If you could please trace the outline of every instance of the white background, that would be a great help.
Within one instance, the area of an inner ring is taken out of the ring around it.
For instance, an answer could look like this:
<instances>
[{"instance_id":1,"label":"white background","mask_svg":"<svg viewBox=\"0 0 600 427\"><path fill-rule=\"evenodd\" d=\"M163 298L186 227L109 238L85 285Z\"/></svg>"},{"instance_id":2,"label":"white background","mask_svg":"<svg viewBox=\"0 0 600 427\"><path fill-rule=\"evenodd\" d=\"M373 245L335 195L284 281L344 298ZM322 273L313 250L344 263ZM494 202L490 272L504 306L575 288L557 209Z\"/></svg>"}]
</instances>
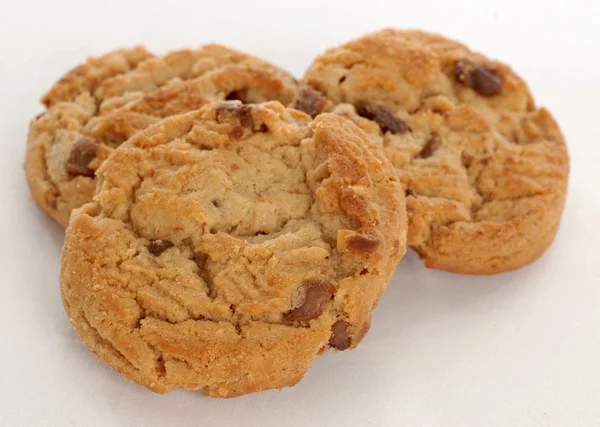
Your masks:
<instances>
[{"instance_id":1,"label":"white background","mask_svg":"<svg viewBox=\"0 0 600 427\"><path fill-rule=\"evenodd\" d=\"M600 11L598 1L389 1L289 1L271 2L103 0L0 0L0 426L256 426L503 426L600 426L600 160L600 32L596 26ZM568 139L572 169L569 194L561 228L552 247L541 260L519 271L493 277L468 277L425 270L413 252L405 256L375 314L371 332L356 350L318 356L303 381L296 387L226 400L206 398L197 393L181 391L159 396L126 381L93 357L78 341L61 307L58 278L63 231L43 215L29 199L22 166L29 120L43 109L37 100L63 72L83 61L86 56L141 42L156 52L216 41L265 57L300 75L314 56L325 48L384 26L415 27L443 33L510 64L529 82L539 103L551 108Z\"/></svg>"}]
</instances>

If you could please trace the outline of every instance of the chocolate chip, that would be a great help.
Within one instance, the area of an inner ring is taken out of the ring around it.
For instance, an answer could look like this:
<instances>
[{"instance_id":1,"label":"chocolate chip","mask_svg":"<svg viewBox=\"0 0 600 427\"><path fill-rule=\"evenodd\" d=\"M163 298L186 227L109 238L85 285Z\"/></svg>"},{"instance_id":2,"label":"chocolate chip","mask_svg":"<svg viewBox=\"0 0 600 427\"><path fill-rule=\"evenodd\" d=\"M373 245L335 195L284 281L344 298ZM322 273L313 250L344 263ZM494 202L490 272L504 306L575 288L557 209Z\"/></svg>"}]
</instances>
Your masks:
<instances>
[{"instance_id":1,"label":"chocolate chip","mask_svg":"<svg viewBox=\"0 0 600 427\"><path fill-rule=\"evenodd\" d=\"M497 73L493 70L484 68L476 68L472 73L473 85L472 87L480 94L484 96L491 96L498 95L502 93L502 82L500 78Z\"/></svg>"},{"instance_id":2,"label":"chocolate chip","mask_svg":"<svg viewBox=\"0 0 600 427\"><path fill-rule=\"evenodd\" d=\"M336 321L332 326L332 333L330 337L329 342L330 346L335 348L339 350L344 350L350 347L350 337L347 329L349 325L346 321Z\"/></svg>"},{"instance_id":3,"label":"chocolate chip","mask_svg":"<svg viewBox=\"0 0 600 427\"><path fill-rule=\"evenodd\" d=\"M243 104L247 104L248 102L248 88L244 88L240 90L235 90L227 94L225 98L227 100L238 100L242 102Z\"/></svg>"},{"instance_id":4,"label":"chocolate chip","mask_svg":"<svg viewBox=\"0 0 600 427\"><path fill-rule=\"evenodd\" d=\"M470 168L472 163L474 159L474 157L466 152L462 152L461 155L461 163L463 167L467 169Z\"/></svg>"},{"instance_id":5,"label":"chocolate chip","mask_svg":"<svg viewBox=\"0 0 600 427\"><path fill-rule=\"evenodd\" d=\"M254 125L253 119L251 114L252 108L247 105L243 105L239 107L237 111L237 115L240 121L241 126L245 128L252 129L253 129Z\"/></svg>"},{"instance_id":6,"label":"chocolate chip","mask_svg":"<svg viewBox=\"0 0 600 427\"><path fill-rule=\"evenodd\" d=\"M74 145L65 165L66 172L74 176L79 176L94 177L95 171L87 166L96 157L98 150L98 145L80 138Z\"/></svg>"},{"instance_id":7,"label":"chocolate chip","mask_svg":"<svg viewBox=\"0 0 600 427\"><path fill-rule=\"evenodd\" d=\"M216 108L216 118L218 122L223 123L228 122L233 125L229 133L230 140L240 140L244 135L244 129L248 129L253 132L255 125L252 116L252 107L248 105L231 102L226 102Z\"/></svg>"},{"instance_id":8,"label":"chocolate chip","mask_svg":"<svg viewBox=\"0 0 600 427\"><path fill-rule=\"evenodd\" d=\"M314 118L324 110L327 103L327 99L318 91L307 86L303 86L299 91L294 107L296 109L304 112L308 114Z\"/></svg>"},{"instance_id":9,"label":"chocolate chip","mask_svg":"<svg viewBox=\"0 0 600 427\"><path fill-rule=\"evenodd\" d=\"M162 240L158 239L160 240L154 240L150 242L147 244L147 248L150 253L155 256L158 256L168 249L174 246L174 244L170 241L166 240Z\"/></svg>"},{"instance_id":10,"label":"chocolate chip","mask_svg":"<svg viewBox=\"0 0 600 427\"><path fill-rule=\"evenodd\" d=\"M377 237L365 234L356 234L351 236L350 236L346 242L346 245L348 249L358 252L373 252L380 246L380 241Z\"/></svg>"},{"instance_id":11,"label":"chocolate chip","mask_svg":"<svg viewBox=\"0 0 600 427\"><path fill-rule=\"evenodd\" d=\"M473 89L482 96L492 96L502 94L502 81L496 71L492 69L477 65L466 59L461 59L456 62L454 71L457 80L464 85Z\"/></svg>"},{"instance_id":12,"label":"chocolate chip","mask_svg":"<svg viewBox=\"0 0 600 427\"><path fill-rule=\"evenodd\" d=\"M426 158L431 157L434 153L441 145L441 141L438 134L434 132L432 132L428 140L425 145L420 152L419 155L420 158Z\"/></svg>"},{"instance_id":13,"label":"chocolate chip","mask_svg":"<svg viewBox=\"0 0 600 427\"><path fill-rule=\"evenodd\" d=\"M243 104L241 105L233 103L226 103L217 107L216 111L217 121L222 122L227 121L227 119L235 119L239 120L240 124L243 128L252 129L254 128L254 124L252 116L252 107L248 105Z\"/></svg>"},{"instance_id":14,"label":"chocolate chip","mask_svg":"<svg viewBox=\"0 0 600 427\"><path fill-rule=\"evenodd\" d=\"M291 310L284 314L284 319L288 321L307 321L318 317L323 311L325 304L333 297L334 289L330 283L318 280L306 282L302 285L305 293L304 300L301 305Z\"/></svg>"},{"instance_id":15,"label":"chocolate chip","mask_svg":"<svg viewBox=\"0 0 600 427\"><path fill-rule=\"evenodd\" d=\"M229 135L230 135L231 139L235 140L239 140L243 136L244 130L243 132L243 127L239 125L236 125L231 131Z\"/></svg>"},{"instance_id":16,"label":"chocolate chip","mask_svg":"<svg viewBox=\"0 0 600 427\"><path fill-rule=\"evenodd\" d=\"M410 196L415 197L415 194L413 190L409 188L408 187L405 191L405 195L406 197Z\"/></svg>"},{"instance_id":17,"label":"chocolate chip","mask_svg":"<svg viewBox=\"0 0 600 427\"><path fill-rule=\"evenodd\" d=\"M407 123L395 116L392 110L387 106L380 104L368 104L362 102L356 105L356 110L359 115L363 117L376 122L380 127L383 132L389 131L394 134L398 133L402 134L411 130Z\"/></svg>"}]
</instances>

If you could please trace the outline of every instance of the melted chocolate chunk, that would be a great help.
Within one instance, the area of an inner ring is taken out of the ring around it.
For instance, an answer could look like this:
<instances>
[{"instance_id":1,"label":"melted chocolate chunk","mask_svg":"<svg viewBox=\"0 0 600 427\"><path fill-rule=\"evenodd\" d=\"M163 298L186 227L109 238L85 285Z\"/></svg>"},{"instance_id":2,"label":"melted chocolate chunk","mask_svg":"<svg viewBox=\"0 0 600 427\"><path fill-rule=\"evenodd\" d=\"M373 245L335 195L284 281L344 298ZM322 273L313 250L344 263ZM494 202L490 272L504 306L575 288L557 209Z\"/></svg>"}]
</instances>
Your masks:
<instances>
[{"instance_id":1,"label":"melted chocolate chunk","mask_svg":"<svg viewBox=\"0 0 600 427\"><path fill-rule=\"evenodd\" d=\"M284 314L284 319L288 321L307 321L318 317L323 311L325 304L333 297L334 289L330 283L318 280L310 281L303 284L305 296L304 295L304 300L300 306L293 309Z\"/></svg>"},{"instance_id":2,"label":"melted chocolate chunk","mask_svg":"<svg viewBox=\"0 0 600 427\"><path fill-rule=\"evenodd\" d=\"M70 175L92 177L95 175L95 171L88 166L96 156L98 151L98 145L80 138L74 145L65 165L65 169Z\"/></svg>"},{"instance_id":3,"label":"melted chocolate chunk","mask_svg":"<svg viewBox=\"0 0 600 427\"><path fill-rule=\"evenodd\" d=\"M174 246L174 245L171 241L165 240L153 240L147 244L147 248L150 253L155 256L158 256L168 249Z\"/></svg>"},{"instance_id":4,"label":"melted chocolate chunk","mask_svg":"<svg viewBox=\"0 0 600 427\"><path fill-rule=\"evenodd\" d=\"M376 122L380 127L383 132L389 131L394 134L401 133L399 134L405 133L410 131L410 128L406 122L395 116L392 110L387 106L380 104L375 104L359 103L356 107L357 114L363 117Z\"/></svg>"},{"instance_id":5,"label":"melted chocolate chunk","mask_svg":"<svg viewBox=\"0 0 600 427\"><path fill-rule=\"evenodd\" d=\"M457 80L465 86L472 88L481 95L487 97L501 94L503 88L502 81L496 71L492 69L477 65L466 59L461 59L456 62L454 71Z\"/></svg>"},{"instance_id":6,"label":"melted chocolate chunk","mask_svg":"<svg viewBox=\"0 0 600 427\"><path fill-rule=\"evenodd\" d=\"M439 136L437 133L433 132L428 140L420 152L419 155L420 158L426 158L431 157L434 153L441 145L441 141Z\"/></svg>"},{"instance_id":7,"label":"melted chocolate chunk","mask_svg":"<svg viewBox=\"0 0 600 427\"><path fill-rule=\"evenodd\" d=\"M349 237L346 243L347 248L353 251L358 252L363 252L367 253L374 252L378 248L380 244L380 240L374 236L369 235L365 234L356 234Z\"/></svg>"},{"instance_id":8,"label":"melted chocolate chunk","mask_svg":"<svg viewBox=\"0 0 600 427\"><path fill-rule=\"evenodd\" d=\"M252 107L248 105L242 104L243 105L232 103L226 103L219 106L216 111L217 121L221 122L225 122L229 119L230 120L235 120L237 119L242 127L253 130L254 126L252 115Z\"/></svg>"},{"instance_id":9,"label":"melted chocolate chunk","mask_svg":"<svg viewBox=\"0 0 600 427\"><path fill-rule=\"evenodd\" d=\"M350 347L350 337L347 329L349 325L346 321L338 321L333 324L332 329L332 333L330 337L329 342L330 346L335 348L339 350L344 350Z\"/></svg>"},{"instance_id":10,"label":"melted chocolate chunk","mask_svg":"<svg viewBox=\"0 0 600 427\"><path fill-rule=\"evenodd\" d=\"M302 111L308 114L314 118L319 114L325 109L327 102L327 98L318 91L307 86L303 86L299 91L298 96L294 105L295 109Z\"/></svg>"}]
</instances>

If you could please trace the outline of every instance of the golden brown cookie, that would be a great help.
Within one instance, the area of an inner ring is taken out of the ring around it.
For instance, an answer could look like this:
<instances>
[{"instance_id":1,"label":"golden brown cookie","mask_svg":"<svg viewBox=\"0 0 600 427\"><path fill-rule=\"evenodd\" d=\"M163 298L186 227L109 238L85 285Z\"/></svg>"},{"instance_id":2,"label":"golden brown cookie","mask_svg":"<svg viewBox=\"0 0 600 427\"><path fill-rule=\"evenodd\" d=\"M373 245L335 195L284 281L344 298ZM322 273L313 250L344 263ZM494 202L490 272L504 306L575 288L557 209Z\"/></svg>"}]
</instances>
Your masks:
<instances>
[{"instance_id":1,"label":"golden brown cookie","mask_svg":"<svg viewBox=\"0 0 600 427\"><path fill-rule=\"evenodd\" d=\"M210 396L225 397L294 385L302 378L314 357L329 346L341 350L356 347L369 328L372 312L405 249L406 218L404 194L395 169L364 132L348 120L333 114L324 114L315 119L275 102L247 105L234 101L209 105L191 113L169 117L137 134L118 148L98 170L99 184L94 201L73 212L62 257L61 288L67 315L83 341L97 356L128 378L160 393L179 388L199 390Z\"/></svg>"},{"instance_id":2,"label":"golden brown cookie","mask_svg":"<svg viewBox=\"0 0 600 427\"><path fill-rule=\"evenodd\" d=\"M469 274L493 274L516 269L537 259L548 248L556 233L564 205L569 169L569 159L563 136L551 114L543 108L536 107L526 84L508 66L472 52L462 44L429 33L386 29L360 38L326 52L315 60L306 73L295 106L315 116L324 111L334 111L354 120L382 146L387 156L398 169L406 189L409 220L408 244L419 253L428 267Z\"/></svg>"},{"instance_id":3,"label":"golden brown cookie","mask_svg":"<svg viewBox=\"0 0 600 427\"><path fill-rule=\"evenodd\" d=\"M96 184L94 172L114 148L136 132L169 115L191 111L209 102L228 99L238 99L244 102L259 102L273 100L289 103L295 96L296 82L289 74L258 58L217 45L207 45L195 50L175 51L161 57L153 57L141 47L115 51L99 58L93 58L66 74L41 100L49 109L31 122L25 165L26 174L33 198L44 211L63 226L67 225L71 210L91 200Z\"/></svg>"}]
</instances>

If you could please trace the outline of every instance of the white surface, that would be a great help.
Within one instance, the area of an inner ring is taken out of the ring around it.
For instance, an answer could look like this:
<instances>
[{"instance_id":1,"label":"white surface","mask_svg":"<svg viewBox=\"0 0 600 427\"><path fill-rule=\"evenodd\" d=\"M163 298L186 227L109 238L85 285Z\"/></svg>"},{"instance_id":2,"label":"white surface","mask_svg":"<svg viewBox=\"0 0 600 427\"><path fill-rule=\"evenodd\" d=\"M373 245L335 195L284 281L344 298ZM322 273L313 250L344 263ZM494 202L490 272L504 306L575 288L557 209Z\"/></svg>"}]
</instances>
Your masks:
<instances>
[{"instance_id":1,"label":"white surface","mask_svg":"<svg viewBox=\"0 0 600 427\"><path fill-rule=\"evenodd\" d=\"M0 426L214 426L237 425L260 426L600 426L600 272L597 249L600 242L600 108L600 33L595 27L600 11L599 2L500 1L377 2L303 1L277 2L175 1L0 0L0 234ZM386 25L426 28L452 36L513 65L529 82L539 102L554 111L568 139L572 163L570 190L562 226L553 246L541 260L517 272L493 277L467 277L425 270L413 252L404 259L374 315L372 331L357 350L318 357L302 382L297 387L226 400L209 399L193 392L180 391L160 396L127 382L92 356L78 341L62 309L58 287L59 256L64 233L29 201L22 164L28 123L42 109L37 99L62 73L90 55L141 42L156 52L215 40L266 57L300 75L313 56L329 46Z\"/></svg>"}]
</instances>

